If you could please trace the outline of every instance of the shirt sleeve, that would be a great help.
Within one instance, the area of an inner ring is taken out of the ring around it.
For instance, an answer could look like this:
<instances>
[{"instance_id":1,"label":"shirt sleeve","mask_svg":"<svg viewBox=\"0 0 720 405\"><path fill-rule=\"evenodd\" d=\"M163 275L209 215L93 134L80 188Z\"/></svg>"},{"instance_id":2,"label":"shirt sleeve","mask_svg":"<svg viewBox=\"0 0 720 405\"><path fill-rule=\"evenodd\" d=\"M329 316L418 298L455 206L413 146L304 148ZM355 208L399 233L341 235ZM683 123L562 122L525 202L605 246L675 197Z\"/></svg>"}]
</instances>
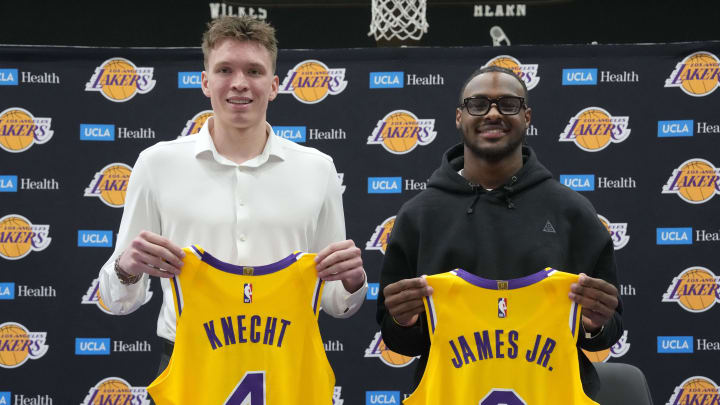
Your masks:
<instances>
[{"instance_id":1,"label":"shirt sleeve","mask_svg":"<svg viewBox=\"0 0 720 405\"><path fill-rule=\"evenodd\" d=\"M151 183L152 177L152 170L145 156L141 153L131 173L127 189L124 208L114 252L108 260L102 267L99 274L99 293L104 303L113 314L123 315L131 313L145 303L149 280L148 274L144 274L137 283L130 285L123 285L115 274L114 263L117 257L127 249L133 239L143 230L161 234L160 219L153 197L152 191L154 188Z\"/></svg>"},{"instance_id":2,"label":"shirt sleeve","mask_svg":"<svg viewBox=\"0 0 720 405\"><path fill-rule=\"evenodd\" d=\"M334 242L342 241L346 238L341 186L334 164L330 161L329 166L326 190L323 205L318 218L314 244L311 248L313 252L318 252ZM364 301L368 287L366 274L363 286L354 293L346 291L341 280L330 281L326 283L321 300L321 306L326 313L337 318L348 318L357 312Z\"/></svg>"}]
</instances>

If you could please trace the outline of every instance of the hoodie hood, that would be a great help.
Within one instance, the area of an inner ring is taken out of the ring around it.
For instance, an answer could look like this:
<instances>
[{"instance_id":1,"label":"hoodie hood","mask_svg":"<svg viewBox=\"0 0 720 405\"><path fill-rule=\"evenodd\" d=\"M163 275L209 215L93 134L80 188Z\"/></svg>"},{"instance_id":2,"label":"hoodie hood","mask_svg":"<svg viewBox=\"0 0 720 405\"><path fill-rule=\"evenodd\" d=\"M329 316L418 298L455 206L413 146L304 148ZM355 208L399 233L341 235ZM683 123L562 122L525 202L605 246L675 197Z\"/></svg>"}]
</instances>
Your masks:
<instances>
[{"instance_id":1,"label":"hoodie hood","mask_svg":"<svg viewBox=\"0 0 720 405\"><path fill-rule=\"evenodd\" d=\"M522 146L523 167L508 179L504 185L493 190L489 191L477 185L472 185L458 173L464 166L464 145L461 143L454 146L444 153L440 167L434 171L429 180L428 187L451 194L467 195L468 199L467 213L471 215L479 198L484 197L494 202L506 205L509 210L515 208L515 199L525 191L553 177L551 174L538 160L533 150L526 145Z\"/></svg>"}]
</instances>

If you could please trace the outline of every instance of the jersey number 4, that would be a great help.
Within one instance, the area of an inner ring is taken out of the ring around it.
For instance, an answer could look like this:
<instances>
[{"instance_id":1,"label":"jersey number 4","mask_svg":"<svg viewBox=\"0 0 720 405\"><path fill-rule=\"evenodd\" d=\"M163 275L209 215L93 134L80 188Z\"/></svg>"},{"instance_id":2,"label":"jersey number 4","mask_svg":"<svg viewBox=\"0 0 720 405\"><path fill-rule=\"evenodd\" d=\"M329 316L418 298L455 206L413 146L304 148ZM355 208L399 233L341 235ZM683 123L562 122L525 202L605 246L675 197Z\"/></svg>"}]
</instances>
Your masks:
<instances>
[{"instance_id":1,"label":"jersey number 4","mask_svg":"<svg viewBox=\"0 0 720 405\"><path fill-rule=\"evenodd\" d=\"M480 400L479 405L527 405L527 403L516 393L512 390L508 389L493 389L482 399Z\"/></svg>"},{"instance_id":2,"label":"jersey number 4","mask_svg":"<svg viewBox=\"0 0 720 405\"><path fill-rule=\"evenodd\" d=\"M248 371L245 374L223 405L266 405L265 372L263 371Z\"/></svg>"}]
</instances>

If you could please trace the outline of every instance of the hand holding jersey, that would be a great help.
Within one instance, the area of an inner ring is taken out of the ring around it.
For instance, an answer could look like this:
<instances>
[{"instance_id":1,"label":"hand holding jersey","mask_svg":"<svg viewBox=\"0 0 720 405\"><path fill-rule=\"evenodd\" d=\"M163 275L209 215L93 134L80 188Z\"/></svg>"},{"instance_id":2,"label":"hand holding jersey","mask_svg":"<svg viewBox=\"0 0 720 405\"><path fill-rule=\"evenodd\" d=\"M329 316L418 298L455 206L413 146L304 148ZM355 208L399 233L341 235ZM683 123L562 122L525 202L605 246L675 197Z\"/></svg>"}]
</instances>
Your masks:
<instances>
[{"instance_id":1,"label":"hand holding jersey","mask_svg":"<svg viewBox=\"0 0 720 405\"><path fill-rule=\"evenodd\" d=\"M418 278L406 279L387 285L383 291L385 298L385 306L395 322L401 326L409 327L415 325L419 318L419 314L424 313L424 306L423 301L424 297L431 296L433 291L432 287L428 286L427 282L423 276Z\"/></svg>"},{"instance_id":2,"label":"hand holding jersey","mask_svg":"<svg viewBox=\"0 0 720 405\"><path fill-rule=\"evenodd\" d=\"M610 283L601 279L590 277L581 272L578 281L579 282L571 284L571 291L568 296L572 300L582 306L582 323L585 331L594 334L603 327L603 325L611 319L618 306L618 291L616 287Z\"/></svg>"},{"instance_id":3,"label":"hand holding jersey","mask_svg":"<svg viewBox=\"0 0 720 405\"><path fill-rule=\"evenodd\" d=\"M170 278L180 273L180 268L182 267L185 254L181 248L165 237L149 231L141 231L132 241L129 246L119 257L118 265L124 272L134 276L145 274L165 278Z\"/></svg>"},{"instance_id":4,"label":"hand holding jersey","mask_svg":"<svg viewBox=\"0 0 720 405\"><path fill-rule=\"evenodd\" d=\"M318 273L318 277L325 281L341 280L346 291L353 293L363 286L365 275L361 255L361 251L352 240L339 241L329 245L319 252L315 260Z\"/></svg>"}]
</instances>

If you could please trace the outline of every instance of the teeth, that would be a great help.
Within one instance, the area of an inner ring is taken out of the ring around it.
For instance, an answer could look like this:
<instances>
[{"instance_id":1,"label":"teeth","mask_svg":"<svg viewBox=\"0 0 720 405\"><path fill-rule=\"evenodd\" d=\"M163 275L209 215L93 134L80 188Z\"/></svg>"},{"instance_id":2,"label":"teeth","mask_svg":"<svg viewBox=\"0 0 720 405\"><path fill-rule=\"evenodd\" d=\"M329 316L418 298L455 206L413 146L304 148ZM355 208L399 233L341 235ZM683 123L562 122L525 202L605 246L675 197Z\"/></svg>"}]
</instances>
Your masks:
<instances>
[{"instance_id":1,"label":"teeth","mask_svg":"<svg viewBox=\"0 0 720 405\"><path fill-rule=\"evenodd\" d=\"M234 104L248 104L252 101L248 100L235 100L229 99L228 102Z\"/></svg>"}]
</instances>

